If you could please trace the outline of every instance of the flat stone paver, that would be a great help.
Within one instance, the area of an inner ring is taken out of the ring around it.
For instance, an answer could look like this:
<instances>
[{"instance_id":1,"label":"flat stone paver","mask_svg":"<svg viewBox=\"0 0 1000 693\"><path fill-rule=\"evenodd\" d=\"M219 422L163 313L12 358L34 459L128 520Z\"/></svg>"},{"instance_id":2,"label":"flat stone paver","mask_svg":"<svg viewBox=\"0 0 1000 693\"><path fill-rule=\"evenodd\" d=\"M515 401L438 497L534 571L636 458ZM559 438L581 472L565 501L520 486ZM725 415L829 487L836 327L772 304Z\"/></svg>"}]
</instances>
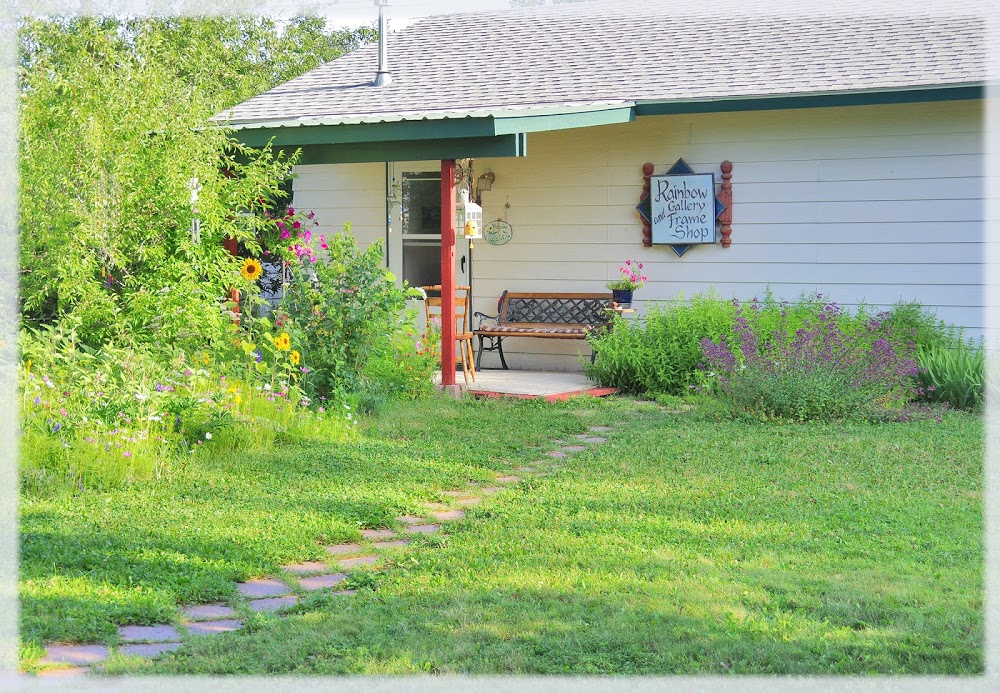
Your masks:
<instances>
[{"instance_id":1,"label":"flat stone paver","mask_svg":"<svg viewBox=\"0 0 1000 693\"><path fill-rule=\"evenodd\" d=\"M255 600L249 602L250 609L256 612L273 611L278 611L298 604L299 600L298 596L291 595L287 596Z\"/></svg>"},{"instance_id":2,"label":"flat stone paver","mask_svg":"<svg viewBox=\"0 0 1000 693\"><path fill-rule=\"evenodd\" d=\"M505 475L503 476L497 477L496 481L500 483L514 483L520 481L520 477L515 476L511 475Z\"/></svg>"},{"instance_id":3,"label":"flat stone paver","mask_svg":"<svg viewBox=\"0 0 1000 693\"><path fill-rule=\"evenodd\" d=\"M492 494L501 491L499 487L488 486L480 488L479 491L485 494Z\"/></svg>"},{"instance_id":4,"label":"flat stone paver","mask_svg":"<svg viewBox=\"0 0 1000 693\"><path fill-rule=\"evenodd\" d=\"M339 566L343 568L348 569L360 566L375 564L381 558L376 555L366 555L353 558L341 559L338 562Z\"/></svg>"},{"instance_id":5,"label":"flat stone paver","mask_svg":"<svg viewBox=\"0 0 1000 693\"><path fill-rule=\"evenodd\" d=\"M425 521L425 518L411 515L405 515L403 516L399 516L395 518L398 521L405 524L419 524Z\"/></svg>"},{"instance_id":6,"label":"flat stone paver","mask_svg":"<svg viewBox=\"0 0 1000 693\"><path fill-rule=\"evenodd\" d=\"M524 473L532 473L538 471L535 468L526 466L515 467L515 470Z\"/></svg>"},{"instance_id":7,"label":"flat stone paver","mask_svg":"<svg viewBox=\"0 0 1000 693\"><path fill-rule=\"evenodd\" d=\"M238 630L242 628L244 624L242 619L229 619L225 620L208 621L189 624L187 628L189 635L214 635Z\"/></svg>"},{"instance_id":8,"label":"flat stone paver","mask_svg":"<svg viewBox=\"0 0 1000 693\"><path fill-rule=\"evenodd\" d=\"M336 591L329 593L335 596L348 596L356 594L356 590L349 589L347 590L342 590Z\"/></svg>"},{"instance_id":9,"label":"flat stone paver","mask_svg":"<svg viewBox=\"0 0 1000 693\"><path fill-rule=\"evenodd\" d=\"M481 503L482 499L478 497L469 497L465 498L462 498L456 501L460 505L466 506L471 505L476 505Z\"/></svg>"},{"instance_id":10,"label":"flat stone paver","mask_svg":"<svg viewBox=\"0 0 1000 693\"><path fill-rule=\"evenodd\" d=\"M421 525L412 525L406 528L405 532L412 533L420 533L427 534L436 532L440 530L441 526L437 524L423 524Z\"/></svg>"},{"instance_id":11,"label":"flat stone paver","mask_svg":"<svg viewBox=\"0 0 1000 693\"><path fill-rule=\"evenodd\" d=\"M326 552L332 555L342 555L349 554L361 551L363 549L360 545L352 543L344 543L335 545L327 546L325 548Z\"/></svg>"},{"instance_id":12,"label":"flat stone paver","mask_svg":"<svg viewBox=\"0 0 1000 693\"><path fill-rule=\"evenodd\" d=\"M608 426L591 426L588 430L592 432L598 432L596 433L605 432L610 432L614 429Z\"/></svg>"},{"instance_id":13,"label":"flat stone paver","mask_svg":"<svg viewBox=\"0 0 1000 693\"><path fill-rule=\"evenodd\" d=\"M84 676L90 671L90 667L72 667L68 668L54 668L42 670L36 674L37 677L52 678L68 678Z\"/></svg>"},{"instance_id":14,"label":"flat stone paver","mask_svg":"<svg viewBox=\"0 0 1000 693\"><path fill-rule=\"evenodd\" d=\"M448 508L448 506L444 504L440 503L432 502L426 502L421 505L426 508L430 510L443 510Z\"/></svg>"},{"instance_id":15,"label":"flat stone paver","mask_svg":"<svg viewBox=\"0 0 1000 693\"><path fill-rule=\"evenodd\" d=\"M450 510L446 511L432 513L436 519L444 521L449 520L454 520L463 518L466 513L462 510Z\"/></svg>"},{"instance_id":16,"label":"flat stone paver","mask_svg":"<svg viewBox=\"0 0 1000 693\"><path fill-rule=\"evenodd\" d=\"M567 453L561 450L554 450L546 453L549 457L558 458L564 458L568 456Z\"/></svg>"},{"instance_id":17,"label":"flat stone paver","mask_svg":"<svg viewBox=\"0 0 1000 693\"><path fill-rule=\"evenodd\" d=\"M466 492L462 490L446 490L437 492L441 495L452 497L459 497L463 496Z\"/></svg>"},{"instance_id":18,"label":"flat stone paver","mask_svg":"<svg viewBox=\"0 0 1000 693\"><path fill-rule=\"evenodd\" d=\"M562 448L563 451L568 452L579 452L587 450L586 446L574 445L569 445Z\"/></svg>"},{"instance_id":19,"label":"flat stone paver","mask_svg":"<svg viewBox=\"0 0 1000 693\"><path fill-rule=\"evenodd\" d=\"M582 439L583 442L591 444L602 444L607 442L607 438L603 437L595 436L589 436L591 437L586 437Z\"/></svg>"},{"instance_id":20,"label":"flat stone paver","mask_svg":"<svg viewBox=\"0 0 1000 693\"><path fill-rule=\"evenodd\" d=\"M327 564L319 561L312 561L283 566L284 569L295 574L305 574L318 572L322 572L328 569Z\"/></svg>"},{"instance_id":21,"label":"flat stone paver","mask_svg":"<svg viewBox=\"0 0 1000 693\"><path fill-rule=\"evenodd\" d=\"M118 629L119 636L126 642L139 642L143 641L162 642L175 642L180 641L181 637L180 633L173 627L169 625L163 624L164 625L144 626L123 626Z\"/></svg>"},{"instance_id":22,"label":"flat stone paver","mask_svg":"<svg viewBox=\"0 0 1000 693\"><path fill-rule=\"evenodd\" d=\"M175 651L181 647L183 643L177 642L160 642L162 643L140 644L133 644L124 646L117 649L117 652L122 654L150 658L157 657L167 652Z\"/></svg>"},{"instance_id":23,"label":"flat stone paver","mask_svg":"<svg viewBox=\"0 0 1000 693\"><path fill-rule=\"evenodd\" d=\"M396 531L389 529L367 529L361 530L361 534L368 539L384 539L396 537Z\"/></svg>"},{"instance_id":24,"label":"flat stone paver","mask_svg":"<svg viewBox=\"0 0 1000 693\"><path fill-rule=\"evenodd\" d=\"M45 647L46 655L39 662L43 664L61 664L88 665L103 661L109 656L108 648L103 645L50 645Z\"/></svg>"},{"instance_id":25,"label":"flat stone paver","mask_svg":"<svg viewBox=\"0 0 1000 693\"><path fill-rule=\"evenodd\" d=\"M232 607L217 603L191 606L181 609L181 613L184 618L195 621L202 620L222 619L234 616L236 612Z\"/></svg>"},{"instance_id":26,"label":"flat stone paver","mask_svg":"<svg viewBox=\"0 0 1000 693\"><path fill-rule=\"evenodd\" d=\"M342 573L332 573L328 574L314 576L300 579L299 583L302 588L308 591L332 587L347 578L347 575Z\"/></svg>"},{"instance_id":27,"label":"flat stone paver","mask_svg":"<svg viewBox=\"0 0 1000 693\"><path fill-rule=\"evenodd\" d=\"M238 591L243 595L251 599L280 596L288 594L290 591L287 585L280 580L272 578L251 580L244 583L237 583Z\"/></svg>"},{"instance_id":28,"label":"flat stone paver","mask_svg":"<svg viewBox=\"0 0 1000 693\"><path fill-rule=\"evenodd\" d=\"M376 542L372 545L377 549L387 549L400 548L408 546L410 542L405 539L400 539L398 540L394 540L382 542Z\"/></svg>"}]
</instances>

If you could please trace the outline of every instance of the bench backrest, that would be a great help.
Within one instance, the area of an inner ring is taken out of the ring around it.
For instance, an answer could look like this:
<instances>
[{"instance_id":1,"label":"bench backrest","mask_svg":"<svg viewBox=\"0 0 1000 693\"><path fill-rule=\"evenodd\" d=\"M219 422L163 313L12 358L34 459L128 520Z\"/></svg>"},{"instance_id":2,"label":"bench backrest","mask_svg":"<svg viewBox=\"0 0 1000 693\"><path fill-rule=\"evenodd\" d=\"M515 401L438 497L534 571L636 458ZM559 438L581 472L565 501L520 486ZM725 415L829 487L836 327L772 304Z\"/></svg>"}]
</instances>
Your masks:
<instances>
[{"instance_id":1,"label":"bench backrest","mask_svg":"<svg viewBox=\"0 0 1000 693\"><path fill-rule=\"evenodd\" d=\"M608 323L611 317L612 293L520 293L507 291L502 295L498 319L500 323L554 324L563 325L590 326Z\"/></svg>"}]
</instances>

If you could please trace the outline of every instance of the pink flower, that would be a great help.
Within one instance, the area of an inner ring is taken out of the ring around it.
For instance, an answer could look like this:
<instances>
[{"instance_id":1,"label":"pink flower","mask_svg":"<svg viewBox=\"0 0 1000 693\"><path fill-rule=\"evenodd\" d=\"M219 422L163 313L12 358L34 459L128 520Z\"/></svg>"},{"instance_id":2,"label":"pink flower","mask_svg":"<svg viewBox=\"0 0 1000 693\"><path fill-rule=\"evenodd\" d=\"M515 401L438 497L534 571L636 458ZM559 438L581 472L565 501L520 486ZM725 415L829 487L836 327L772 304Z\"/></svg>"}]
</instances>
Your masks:
<instances>
[{"instance_id":1,"label":"pink flower","mask_svg":"<svg viewBox=\"0 0 1000 693\"><path fill-rule=\"evenodd\" d=\"M301 223L298 221L294 221L293 223L293 227L294 229L298 229L301 228Z\"/></svg>"},{"instance_id":2,"label":"pink flower","mask_svg":"<svg viewBox=\"0 0 1000 693\"><path fill-rule=\"evenodd\" d=\"M65 417L66 415L67 417L67 412L64 407L60 409L60 414Z\"/></svg>"},{"instance_id":3,"label":"pink flower","mask_svg":"<svg viewBox=\"0 0 1000 693\"><path fill-rule=\"evenodd\" d=\"M291 216L295 213L293 208L289 207L287 212L288 216Z\"/></svg>"},{"instance_id":4,"label":"pink flower","mask_svg":"<svg viewBox=\"0 0 1000 693\"><path fill-rule=\"evenodd\" d=\"M133 457L132 456L132 452L127 450L123 452L123 456L127 458Z\"/></svg>"},{"instance_id":5,"label":"pink flower","mask_svg":"<svg viewBox=\"0 0 1000 693\"><path fill-rule=\"evenodd\" d=\"M308 219L314 219L315 215L315 213L314 211L310 211L307 216Z\"/></svg>"},{"instance_id":6,"label":"pink flower","mask_svg":"<svg viewBox=\"0 0 1000 693\"><path fill-rule=\"evenodd\" d=\"M286 229L285 228L280 235L280 239L282 240L286 240L290 238L290 232Z\"/></svg>"}]
</instances>

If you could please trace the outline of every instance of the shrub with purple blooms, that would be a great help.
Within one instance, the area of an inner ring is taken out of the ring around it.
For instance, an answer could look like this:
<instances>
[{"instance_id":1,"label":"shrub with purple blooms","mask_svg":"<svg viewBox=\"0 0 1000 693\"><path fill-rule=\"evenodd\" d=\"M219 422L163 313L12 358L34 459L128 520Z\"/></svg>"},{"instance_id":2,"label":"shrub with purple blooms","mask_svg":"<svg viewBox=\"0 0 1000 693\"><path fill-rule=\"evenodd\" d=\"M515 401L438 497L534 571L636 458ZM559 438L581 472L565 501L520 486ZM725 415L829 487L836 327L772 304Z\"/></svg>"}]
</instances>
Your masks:
<instances>
[{"instance_id":1,"label":"shrub with purple blooms","mask_svg":"<svg viewBox=\"0 0 1000 693\"><path fill-rule=\"evenodd\" d=\"M744 306L734 301L737 308L733 326L734 338L702 339L703 362L700 369L703 388L720 396L736 414L759 419L785 418L798 421L845 418L879 419L908 417L907 405L920 394L915 379L917 374L916 347L908 335L900 335L880 316L850 315L833 303L812 302L804 316L801 303L796 307L782 306L779 312L763 309L755 302Z\"/></svg>"}]
</instances>

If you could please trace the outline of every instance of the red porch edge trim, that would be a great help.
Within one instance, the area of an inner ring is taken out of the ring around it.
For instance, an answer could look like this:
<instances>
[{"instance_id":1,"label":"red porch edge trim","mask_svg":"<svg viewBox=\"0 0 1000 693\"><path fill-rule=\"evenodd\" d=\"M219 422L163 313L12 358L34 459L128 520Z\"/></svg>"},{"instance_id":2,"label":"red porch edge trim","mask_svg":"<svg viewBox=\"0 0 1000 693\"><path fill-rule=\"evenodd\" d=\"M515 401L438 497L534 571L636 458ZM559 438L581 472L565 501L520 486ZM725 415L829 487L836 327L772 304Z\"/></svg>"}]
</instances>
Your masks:
<instances>
[{"instance_id":1,"label":"red porch edge trim","mask_svg":"<svg viewBox=\"0 0 1000 693\"><path fill-rule=\"evenodd\" d=\"M516 394L491 391L486 391L470 390L469 393L476 397L493 398L533 399L540 398L550 402L554 402L565 401L573 397L586 396L600 397L615 394L620 390L617 388L604 388L596 387L587 389L546 395Z\"/></svg>"}]
</instances>

